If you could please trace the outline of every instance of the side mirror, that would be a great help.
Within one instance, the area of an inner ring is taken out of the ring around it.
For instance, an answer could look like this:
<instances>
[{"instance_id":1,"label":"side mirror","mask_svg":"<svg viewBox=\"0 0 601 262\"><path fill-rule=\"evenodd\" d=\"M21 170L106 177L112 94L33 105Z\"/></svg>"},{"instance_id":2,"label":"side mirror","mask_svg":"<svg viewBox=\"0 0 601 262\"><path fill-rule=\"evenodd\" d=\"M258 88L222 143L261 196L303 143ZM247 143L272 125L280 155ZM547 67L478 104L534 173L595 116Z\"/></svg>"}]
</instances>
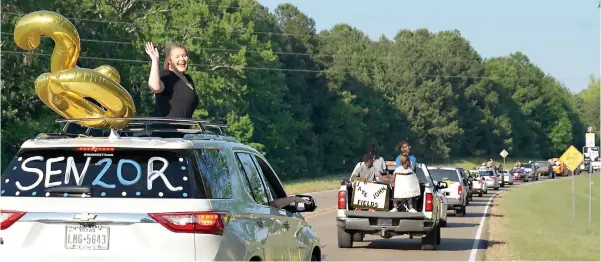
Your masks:
<instances>
[{"instance_id":1,"label":"side mirror","mask_svg":"<svg viewBox=\"0 0 601 262\"><path fill-rule=\"evenodd\" d=\"M448 188L448 184L446 182L440 181L437 184L437 188L439 189L443 189Z\"/></svg>"},{"instance_id":2,"label":"side mirror","mask_svg":"<svg viewBox=\"0 0 601 262\"><path fill-rule=\"evenodd\" d=\"M351 184L350 180L348 179L343 179L341 180L340 181L340 185L342 186Z\"/></svg>"},{"instance_id":3,"label":"side mirror","mask_svg":"<svg viewBox=\"0 0 601 262\"><path fill-rule=\"evenodd\" d=\"M296 196L304 199L309 201L310 202L309 204L301 203L295 203L296 208L296 212L311 212L315 211L317 206L315 200L313 196L305 195L296 195Z\"/></svg>"}]
</instances>

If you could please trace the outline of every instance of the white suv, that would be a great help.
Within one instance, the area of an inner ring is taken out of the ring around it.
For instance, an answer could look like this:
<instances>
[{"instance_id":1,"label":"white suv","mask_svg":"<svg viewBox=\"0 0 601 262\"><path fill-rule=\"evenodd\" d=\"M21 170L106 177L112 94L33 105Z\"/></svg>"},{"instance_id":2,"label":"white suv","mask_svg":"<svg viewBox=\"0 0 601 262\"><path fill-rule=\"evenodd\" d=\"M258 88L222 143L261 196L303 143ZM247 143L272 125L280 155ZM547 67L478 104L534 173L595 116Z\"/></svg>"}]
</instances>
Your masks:
<instances>
[{"instance_id":1,"label":"white suv","mask_svg":"<svg viewBox=\"0 0 601 262\"><path fill-rule=\"evenodd\" d=\"M427 167L433 180L441 182L447 182L448 187L442 190L442 191L447 199L448 205L448 210L455 210L455 214L458 216L464 216L466 213L466 207L468 204L467 194L469 189L464 183L459 168L453 167Z\"/></svg>"},{"instance_id":2,"label":"white suv","mask_svg":"<svg viewBox=\"0 0 601 262\"><path fill-rule=\"evenodd\" d=\"M48 261L180 261L234 260L238 261L261 260L321 260L320 241L316 233L299 212L315 210L313 197L301 196L312 204L292 204L281 209L270 206L274 199L287 196L278 177L265 158L254 149L224 135L210 135L202 130L184 129L193 134L181 134L182 130L171 129L172 138L166 138L160 131L146 128L141 131L147 137L133 137L133 132L123 131L120 137L107 137L108 131L92 130L102 134L94 137L71 136L64 133L43 135L25 142L1 177L0 254L3 260ZM195 125L202 122L187 120ZM153 122L147 119L139 122Z\"/></svg>"}]
</instances>

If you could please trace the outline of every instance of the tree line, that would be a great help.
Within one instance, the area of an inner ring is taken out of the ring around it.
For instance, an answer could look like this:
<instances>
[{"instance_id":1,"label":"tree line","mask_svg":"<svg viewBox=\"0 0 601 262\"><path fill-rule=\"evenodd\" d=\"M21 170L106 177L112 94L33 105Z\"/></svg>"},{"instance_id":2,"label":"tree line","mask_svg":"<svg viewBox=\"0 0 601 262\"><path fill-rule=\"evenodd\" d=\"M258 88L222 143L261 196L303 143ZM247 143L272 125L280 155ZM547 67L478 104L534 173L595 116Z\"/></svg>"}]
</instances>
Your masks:
<instances>
[{"instance_id":1,"label":"tree line","mask_svg":"<svg viewBox=\"0 0 601 262\"><path fill-rule=\"evenodd\" d=\"M401 140L410 141L413 153L425 162L464 157L496 157L504 148L514 156L558 157L569 145L583 146L585 126L599 127L599 79L591 78L590 86L579 94L573 94L551 75L546 74L523 53L517 52L501 57L484 59L458 31L401 30L391 39L383 36L376 41L370 40L366 34L347 24L339 24L328 30L316 32L315 21L290 4L281 4L271 12L254 0L157 0L9 0L2 4L2 133L1 148L3 170L23 141L39 133L60 128L53 122L59 116L47 108L35 95L33 83L40 74L49 71L53 42L47 37L36 50L25 52L15 45L12 34L16 22L22 15L39 10L55 11L68 18L76 26L82 40L81 67L90 68L105 64L116 67L121 75L121 84L134 96L139 116L148 116L154 105L147 84L149 62L142 45L149 40L161 46L169 42L182 42L188 49L190 57L189 72L195 83L201 101L194 117L228 124L228 133L263 152L283 179L313 176L349 170L366 152L369 144L376 143L382 156L389 160L396 155L394 147Z\"/></svg>"}]
</instances>

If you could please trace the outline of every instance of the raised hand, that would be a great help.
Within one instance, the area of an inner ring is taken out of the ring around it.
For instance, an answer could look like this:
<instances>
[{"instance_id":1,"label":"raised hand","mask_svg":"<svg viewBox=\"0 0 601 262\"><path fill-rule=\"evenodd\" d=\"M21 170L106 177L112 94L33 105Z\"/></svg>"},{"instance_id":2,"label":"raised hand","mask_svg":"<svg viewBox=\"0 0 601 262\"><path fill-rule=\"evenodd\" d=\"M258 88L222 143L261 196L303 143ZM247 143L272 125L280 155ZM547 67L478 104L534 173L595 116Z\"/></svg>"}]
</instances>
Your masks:
<instances>
[{"instance_id":1,"label":"raised hand","mask_svg":"<svg viewBox=\"0 0 601 262\"><path fill-rule=\"evenodd\" d=\"M152 42L147 42L145 46L145 50L151 59L151 60L158 61L159 59L159 53L156 47L155 48Z\"/></svg>"}]
</instances>

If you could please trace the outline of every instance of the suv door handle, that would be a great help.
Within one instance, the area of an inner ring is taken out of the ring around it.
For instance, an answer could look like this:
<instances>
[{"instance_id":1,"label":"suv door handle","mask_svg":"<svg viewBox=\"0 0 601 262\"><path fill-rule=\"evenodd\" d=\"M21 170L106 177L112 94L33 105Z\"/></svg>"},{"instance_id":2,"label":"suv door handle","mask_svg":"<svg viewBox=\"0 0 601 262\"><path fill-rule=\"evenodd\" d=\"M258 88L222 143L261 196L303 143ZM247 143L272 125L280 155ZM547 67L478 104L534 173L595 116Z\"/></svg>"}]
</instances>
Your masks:
<instances>
[{"instance_id":1,"label":"suv door handle","mask_svg":"<svg viewBox=\"0 0 601 262\"><path fill-rule=\"evenodd\" d=\"M257 226L262 227L264 226L264 224L263 220L257 220L256 223Z\"/></svg>"},{"instance_id":2,"label":"suv door handle","mask_svg":"<svg viewBox=\"0 0 601 262\"><path fill-rule=\"evenodd\" d=\"M285 221L283 224L284 227L286 228L290 228L290 225L288 221Z\"/></svg>"}]
</instances>

